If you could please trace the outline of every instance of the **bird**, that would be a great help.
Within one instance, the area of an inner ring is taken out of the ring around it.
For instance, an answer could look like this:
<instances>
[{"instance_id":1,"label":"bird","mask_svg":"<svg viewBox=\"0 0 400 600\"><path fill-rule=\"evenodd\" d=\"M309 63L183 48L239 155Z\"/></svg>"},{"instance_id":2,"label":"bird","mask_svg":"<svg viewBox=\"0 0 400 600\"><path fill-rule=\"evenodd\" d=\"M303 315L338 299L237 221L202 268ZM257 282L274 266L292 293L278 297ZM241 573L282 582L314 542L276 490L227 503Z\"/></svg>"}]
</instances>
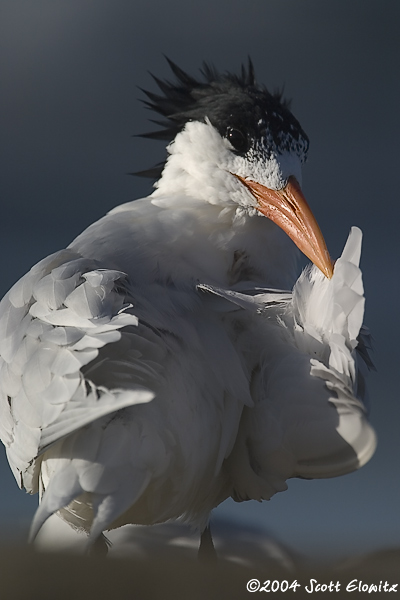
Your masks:
<instances>
[{"instance_id":1,"label":"bird","mask_svg":"<svg viewBox=\"0 0 400 600\"><path fill-rule=\"evenodd\" d=\"M154 191L147 197L122 204L84 230L69 246L42 260L14 285L0 303L0 433L16 482L30 494L39 493L39 504L31 525L32 540L49 517L55 513L75 530L86 532L90 549L109 531L127 524L152 525L176 520L192 525L208 545L211 510L230 497L237 501L266 500L287 488L287 479L335 477L362 467L375 452L376 435L369 422L366 377L372 367L369 332L363 324L364 293L360 268L361 231L354 226L339 260L332 262L319 226L301 190L301 176L310 141L280 91L272 93L257 82L251 58L238 74L223 72L204 62L197 79L168 58L173 80L154 78L158 92L145 91L145 106L157 114L157 129L142 136L167 143L166 161L138 174L154 178ZM300 250L312 261L299 276Z\"/></svg>"}]
</instances>

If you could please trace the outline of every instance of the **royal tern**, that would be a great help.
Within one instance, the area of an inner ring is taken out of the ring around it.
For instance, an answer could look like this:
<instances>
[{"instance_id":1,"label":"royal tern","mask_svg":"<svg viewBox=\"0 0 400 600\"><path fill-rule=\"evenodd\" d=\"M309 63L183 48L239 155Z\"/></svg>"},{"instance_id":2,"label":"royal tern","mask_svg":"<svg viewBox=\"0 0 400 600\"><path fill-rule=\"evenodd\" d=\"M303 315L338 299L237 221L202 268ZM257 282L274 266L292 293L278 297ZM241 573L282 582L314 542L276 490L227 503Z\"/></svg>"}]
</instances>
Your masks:
<instances>
[{"instance_id":1,"label":"royal tern","mask_svg":"<svg viewBox=\"0 0 400 600\"><path fill-rule=\"evenodd\" d=\"M0 305L0 432L13 473L20 487L41 497L32 526L32 538L50 515L56 513L74 528L86 531L92 544L106 531L128 523L153 524L179 518L204 532L212 509L231 495L235 500L266 499L285 488L289 477L331 477L350 472L366 463L375 451L375 434L368 422L364 403L366 370L369 366L368 337L362 330L364 301L359 259L362 233L354 227L341 257L333 267L322 235L300 188L302 166L308 151L309 140L280 94L272 94L256 83L251 62L239 75L221 74L205 64L200 82L169 61L176 80L172 82L155 79L162 93L147 92L147 106L161 115L160 129L145 136L169 141L167 162L146 173L159 179L151 196L119 206L88 228L67 247L38 263L10 290ZM314 263L297 279L298 246Z\"/></svg>"}]
</instances>

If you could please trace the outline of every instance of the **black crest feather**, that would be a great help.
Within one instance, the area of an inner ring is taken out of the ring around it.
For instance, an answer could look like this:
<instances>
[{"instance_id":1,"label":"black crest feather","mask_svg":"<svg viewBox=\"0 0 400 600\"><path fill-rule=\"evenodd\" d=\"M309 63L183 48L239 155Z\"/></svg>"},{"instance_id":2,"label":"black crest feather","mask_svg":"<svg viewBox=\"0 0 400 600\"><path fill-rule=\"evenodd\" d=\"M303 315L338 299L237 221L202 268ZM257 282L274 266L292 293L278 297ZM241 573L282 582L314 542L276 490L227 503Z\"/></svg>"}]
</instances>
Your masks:
<instances>
[{"instance_id":1,"label":"black crest feather","mask_svg":"<svg viewBox=\"0 0 400 600\"><path fill-rule=\"evenodd\" d=\"M243 128L251 134L257 136L255 121L264 123L264 127L268 127L277 147L283 147L279 135L283 133L297 141L301 139L308 144L308 139L297 121L289 111L289 102L283 98L281 92L270 93L267 88L257 85L253 64L249 56L247 66L242 65L240 74L222 73L209 63L204 62L200 70L202 79L196 79L184 71L169 58L165 57L176 81L162 80L150 73L161 93L156 93L140 88L147 97L143 102L147 108L161 115L162 119L151 120L161 128L138 136L171 142L190 120L204 121L206 116L223 136L228 126ZM163 163L154 168L134 174L156 178L161 174Z\"/></svg>"},{"instance_id":2,"label":"black crest feather","mask_svg":"<svg viewBox=\"0 0 400 600\"><path fill-rule=\"evenodd\" d=\"M172 71L176 78L176 82L164 81L150 73L153 79L161 91L162 95L140 88L149 100L141 100L147 108L169 119L165 121L153 121L161 126L162 130L142 134L138 136L153 139L167 140L171 141L183 127L187 121L193 118L196 106L200 104L205 105L206 97L214 97L219 93L227 92L232 87L241 89L252 88L256 89L256 83L253 63L249 57L247 68L242 64L240 75L225 73L221 74L211 63L204 62L200 71L205 81L197 80L183 70L169 58L165 57ZM282 103L282 99L280 93L273 95Z\"/></svg>"}]
</instances>

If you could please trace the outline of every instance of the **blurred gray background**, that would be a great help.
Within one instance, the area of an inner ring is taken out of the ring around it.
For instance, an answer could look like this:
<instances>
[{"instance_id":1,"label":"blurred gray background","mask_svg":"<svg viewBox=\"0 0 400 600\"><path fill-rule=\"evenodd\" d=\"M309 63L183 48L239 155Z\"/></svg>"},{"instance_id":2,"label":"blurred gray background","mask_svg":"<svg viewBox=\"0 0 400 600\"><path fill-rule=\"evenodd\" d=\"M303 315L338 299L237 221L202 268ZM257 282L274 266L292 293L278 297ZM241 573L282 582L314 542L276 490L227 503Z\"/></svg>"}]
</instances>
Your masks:
<instances>
[{"instance_id":1,"label":"blurred gray background","mask_svg":"<svg viewBox=\"0 0 400 600\"><path fill-rule=\"evenodd\" d=\"M289 481L289 490L264 504L225 502L214 514L261 529L302 554L342 556L400 545L400 442L399 353L397 340L399 329L399 282L398 277L400 194L395 184L399 167L399 41L400 3L390 0L204 0L200 3L180 0L2 0L0 6L0 74L1 266L0 289L1 295L38 260L66 245L89 224L117 204L151 193L150 182L126 174L151 166L164 157L163 143L130 137L150 129L146 119L150 116L137 99L143 96L137 86L156 91L148 70L160 77L170 77L163 53L196 76L203 60L211 61L222 70L238 70L249 54L254 62L258 80L272 89L285 86L285 95L293 98L292 110L311 139L310 157L304 171L303 189L322 229L333 258L339 256L351 225L359 225L365 233L362 263L367 300L366 321L374 336L377 372L370 377L371 417L380 441L375 457L359 472L337 479L322 481ZM1 449L0 462L0 534L22 536L38 502L17 488Z\"/></svg>"}]
</instances>

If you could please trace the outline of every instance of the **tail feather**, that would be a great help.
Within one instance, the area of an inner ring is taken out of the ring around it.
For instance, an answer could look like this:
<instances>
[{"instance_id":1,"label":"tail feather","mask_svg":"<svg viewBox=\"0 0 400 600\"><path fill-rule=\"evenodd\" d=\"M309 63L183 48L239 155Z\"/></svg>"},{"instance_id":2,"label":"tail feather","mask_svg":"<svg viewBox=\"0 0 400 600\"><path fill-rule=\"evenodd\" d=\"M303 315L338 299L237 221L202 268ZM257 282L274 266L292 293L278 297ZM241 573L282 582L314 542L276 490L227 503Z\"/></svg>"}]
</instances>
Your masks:
<instances>
[{"instance_id":1,"label":"tail feather","mask_svg":"<svg viewBox=\"0 0 400 600\"><path fill-rule=\"evenodd\" d=\"M48 486L44 493L40 504L34 516L31 526L29 537L29 541L33 542L41 527L50 516L69 504L73 500L83 492L83 490L79 482L78 474L73 465L70 463L56 473L50 481Z\"/></svg>"},{"instance_id":2,"label":"tail feather","mask_svg":"<svg viewBox=\"0 0 400 600\"><path fill-rule=\"evenodd\" d=\"M150 472L145 470L132 469L121 482L117 493L107 494L93 494L92 498L94 518L90 531L89 542L91 546L108 526L133 505L142 494L146 488L150 480L151 476Z\"/></svg>"}]
</instances>

